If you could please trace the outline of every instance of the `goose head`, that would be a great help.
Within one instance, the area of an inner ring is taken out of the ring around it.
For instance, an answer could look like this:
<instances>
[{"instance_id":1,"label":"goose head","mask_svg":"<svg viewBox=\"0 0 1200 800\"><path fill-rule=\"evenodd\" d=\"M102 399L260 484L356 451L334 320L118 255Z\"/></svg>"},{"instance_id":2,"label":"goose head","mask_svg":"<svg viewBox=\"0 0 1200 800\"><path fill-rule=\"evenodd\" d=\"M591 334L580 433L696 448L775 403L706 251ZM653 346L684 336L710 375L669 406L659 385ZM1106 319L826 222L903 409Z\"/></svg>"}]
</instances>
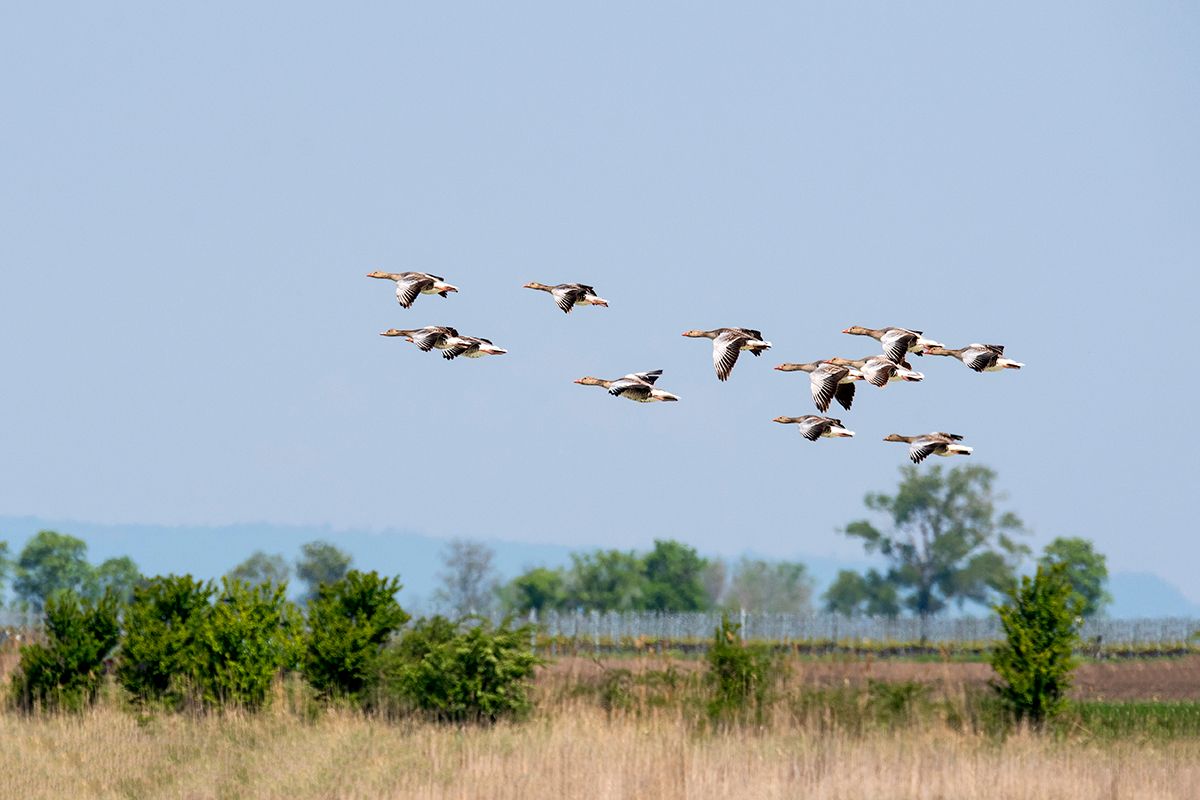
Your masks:
<instances>
[{"instance_id":1,"label":"goose head","mask_svg":"<svg viewBox=\"0 0 1200 800\"><path fill-rule=\"evenodd\" d=\"M406 332L396 329L389 329L380 333L379 335L387 337L394 337L407 336Z\"/></svg>"},{"instance_id":2,"label":"goose head","mask_svg":"<svg viewBox=\"0 0 1200 800\"><path fill-rule=\"evenodd\" d=\"M692 338L715 338L715 334L711 331L697 330L693 329L682 333L682 336Z\"/></svg>"},{"instance_id":3,"label":"goose head","mask_svg":"<svg viewBox=\"0 0 1200 800\"><path fill-rule=\"evenodd\" d=\"M799 418L784 416L778 416L771 421L783 424L789 424L797 421Z\"/></svg>"},{"instance_id":4,"label":"goose head","mask_svg":"<svg viewBox=\"0 0 1200 800\"><path fill-rule=\"evenodd\" d=\"M607 382L594 377L586 376L574 381L574 383L588 386L603 385Z\"/></svg>"},{"instance_id":5,"label":"goose head","mask_svg":"<svg viewBox=\"0 0 1200 800\"><path fill-rule=\"evenodd\" d=\"M366 277L380 279L386 279L395 280L396 276L394 274L380 271L375 271L367 273Z\"/></svg>"},{"instance_id":6,"label":"goose head","mask_svg":"<svg viewBox=\"0 0 1200 800\"><path fill-rule=\"evenodd\" d=\"M888 442L908 442L909 437L907 437L897 434L890 434L882 440Z\"/></svg>"},{"instance_id":7,"label":"goose head","mask_svg":"<svg viewBox=\"0 0 1200 800\"><path fill-rule=\"evenodd\" d=\"M863 335L871 335L873 331L864 327L855 325L847 328L842 331L844 334Z\"/></svg>"}]
</instances>

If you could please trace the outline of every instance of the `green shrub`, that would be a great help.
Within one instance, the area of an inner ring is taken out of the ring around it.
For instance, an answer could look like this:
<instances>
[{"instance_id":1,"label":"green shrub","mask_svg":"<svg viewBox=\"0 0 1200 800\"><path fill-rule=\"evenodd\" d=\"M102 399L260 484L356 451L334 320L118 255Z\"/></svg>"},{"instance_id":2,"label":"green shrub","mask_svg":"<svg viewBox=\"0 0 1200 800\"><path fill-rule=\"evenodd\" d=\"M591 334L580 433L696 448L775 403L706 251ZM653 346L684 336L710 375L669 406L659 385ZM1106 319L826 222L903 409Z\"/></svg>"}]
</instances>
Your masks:
<instances>
[{"instance_id":1,"label":"green shrub","mask_svg":"<svg viewBox=\"0 0 1200 800\"><path fill-rule=\"evenodd\" d=\"M125 614L125 633L116 672L118 681L138 702L161 702L175 708L183 704L187 687L194 687L202 663L199 646L211 607L211 599L215 590L211 582L201 582L189 576L157 577L134 589L132 601Z\"/></svg>"},{"instance_id":2,"label":"green shrub","mask_svg":"<svg viewBox=\"0 0 1200 800\"><path fill-rule=\"evenodd\" d=\"M30 711L40 707L77 711L94 702L103 680L105 659L119 641L118 604L116 597L108 592L98 600L85 600L72 590L63 590L48 598L45 605L46 643L30 643L21 649L20 661L11 683L12 698L20 709Z\"/></svg>"},{"instance_id":3,"label":"green shrub","mask_svg":"<svg viewBox=\"0 0 1200 800\"><path fill-rule=\"evenodd\" d=\"M215 603L207 609L198 644L195 680L205 703L211 706L232 705L256 711L266 704L272 683L282 670L298 665L302 650L302 620L296 607L285 598L286 584L262 584L251 586L239 580L224 578L222 590Z\"/></svg>"},{"instance_id":4,"label":"green shrub","mask_svg":"<svg viewBox=\"0 0 1200 800\"><path fill-rule=\"evenodd\" d=\"M1020 585L1009 590L1009 603L996 607L1006 638L993 652L992 665L1003 682L994 684L998 694L1018 720L1024 719L1037 727L1064 709L1076 662L1072 654L1078 640L1077 627L1081 606L1060 564L1052 567L1039 566L1035 577L1023 576Z\"/></svg>"},{"instance_id":5,"label":"green shrub","mask_svg":"<svg viewBox=\"0 0 1200 800\"><path fill-rule=\"evenodd\" d=\"M375 572L366 573L352 571L334 583L320 585L308 608L309 632L305 641L304 675L322 697L346 697L357 703L377 679L380 655L385 643L409 618L396 601L395 594L400 588L398 578L384 579Z\"/></svg>"},{"instance_id":6,"label":"green shrub","mask_svg":"<svg viewBox=\"0 0 1200 800\"><path fill-rule=\"evenodd\" d=\"M496 628L486 621L469 618L457 624L439 616L419 622L388 652L382 700L393 708L417 710L439 721L463 723L494 722L505 717L522 717L530 711L529 684L536 666L543 662L530 649L530 627L511 628L506 621Z\"/></svg>"},{"instance_id":7,"label":"green shrub","mask_svg":"<svg viewBox=\"0 0 1200 800\"><path fill-rule=\"evenodd\" d=\"M742 716L752 710L756 720L761 721L762 714L769 702L771 689L778 672L778 664L769 649L761 645L748 645L742 642L739 634L741 625L731 622L727 615L723 615L722 621L715 631L713 644L706 655L709 665L708 678L710 692L709 715L714 719Z\"/></svg>"}]
</instances>

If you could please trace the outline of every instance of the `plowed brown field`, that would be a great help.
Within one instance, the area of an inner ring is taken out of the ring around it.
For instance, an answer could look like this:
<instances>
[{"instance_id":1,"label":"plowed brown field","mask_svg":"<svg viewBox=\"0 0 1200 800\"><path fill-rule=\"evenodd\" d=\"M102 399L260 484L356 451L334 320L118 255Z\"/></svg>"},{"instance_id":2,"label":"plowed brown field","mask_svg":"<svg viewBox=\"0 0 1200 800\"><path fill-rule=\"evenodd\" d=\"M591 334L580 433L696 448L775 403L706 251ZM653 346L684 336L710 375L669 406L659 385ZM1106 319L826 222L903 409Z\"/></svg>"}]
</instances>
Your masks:
<instances>
[{"instance_id":1,"label":"plowed brown field","mask_svg":"<svg viewBox=\"0 0 1200 800\"><path fill-rule=\"evenodd\" d=\"M1083 663L1078 668L1072 696L1078 699L1129 700L1200 700L1200 655L1187 657ZM921 663L908 661L868 659L838 661L791 661L793 682L817 687L860 686L871 680L893 682L914 681L931 684L938 692L954 692L966 687L985 687L994 674L990 666L984 663ZM703 662L688 659L666 660L653 658L637 659L605 659L595 660L573 657L559 659L545 669L547 679L599 679L607 668L640 670L665 669L669 664L682 671L701 670Z\"/></svg>"}]
</instances>

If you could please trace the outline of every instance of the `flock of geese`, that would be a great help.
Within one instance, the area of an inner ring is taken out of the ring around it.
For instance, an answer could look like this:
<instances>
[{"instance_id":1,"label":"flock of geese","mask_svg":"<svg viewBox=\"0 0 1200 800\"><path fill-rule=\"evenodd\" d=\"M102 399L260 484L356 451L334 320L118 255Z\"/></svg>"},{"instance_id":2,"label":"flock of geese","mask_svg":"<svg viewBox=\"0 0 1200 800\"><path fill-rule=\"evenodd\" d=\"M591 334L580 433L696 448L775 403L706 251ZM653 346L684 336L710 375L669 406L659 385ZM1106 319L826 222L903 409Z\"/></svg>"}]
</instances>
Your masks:
<instances>
[{"instance_id":1,"label":"flock of geese","mask_svg":"<svg viewBox=\"0 0 1200 800\"><path fill-rule=\"evenodd\" d=\"M883 353L858 359L832 358L814 362L780 364L775 370L808 372L812 397L817 410L825 415L834 401L849 411L853 402L856 382L862 380L882 389L892 382L920 382L925 376L912 368L907 355L953 356L975 372L996 372L1025 366L1005 356L1002 345L973 343L961 348L947 348L941 343L924 337L921 331L895 327L876 329L853 325L842 333L872 337L880 343ZM400 337L425 352L437 349L450 361L462 355L471 359L508 352L483 337L465 336L450 326L428 326L414 329L388 329L381 336ZM714 370L719 381L727 381L742 351L759 357L772 346L759 330L729 327L683 332L684 337L711 339ZM603 387L614 396L640 402L677 402L680 397L655 386L663 370L632 373L610 381L589 376L576 379L575 384ZM459 289L438 276L421 272L388 273L375 270L366 277L394 281L398 304L408 310L421 294L445 297ZM931 456L970 455L974 449L961 443L962 435L941 432L916 435L889 434L883 441L909 443L909 457L915 464ZM560 310L568 314L577 306L609 306L591 285L576 283L552 285L530 282L523 287L549 293ZM796 425L801 435L810 440L854 437L839 418L811 414L797 417L779 416L773 422Z\"/></svg>"}]
</instances>

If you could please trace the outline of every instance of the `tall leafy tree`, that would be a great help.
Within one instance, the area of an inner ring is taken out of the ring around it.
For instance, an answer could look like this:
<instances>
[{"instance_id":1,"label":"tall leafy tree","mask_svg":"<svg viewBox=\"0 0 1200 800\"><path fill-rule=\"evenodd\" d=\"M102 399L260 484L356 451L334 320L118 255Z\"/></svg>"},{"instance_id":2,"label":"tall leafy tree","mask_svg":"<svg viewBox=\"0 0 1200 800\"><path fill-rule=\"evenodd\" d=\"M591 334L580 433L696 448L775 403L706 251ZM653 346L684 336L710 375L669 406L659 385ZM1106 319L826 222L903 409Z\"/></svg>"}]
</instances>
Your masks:
<instances>
[{"instance_id":1,"label":"tall leafy tree","mask_svg":"<svg viewBox=\"0 0 1200 800\"><path fill-rule=\"evenodd\" d=\"M698 555L694 548L674 540L655 540L653 549L643 559L645 586L641 607L650 610L680 612L702 610L708 605L703 579L707 561Z\"/></svg>"},{"instance_id":2,"label":"tall leafy tree","mask_svg":"<svg viewBox=\"0 0 1200 800\"><path fill-rule=\"evenodd\" d=\"M94 569L90 583L90 595L97 598L110 591L123 605L131 601L135 587L144 580L134 561L128 556L106 559Z\"/></svg>"},{"instance_id":3,"label":"tall leafy tree","mask_svg":"<svg viewBox=\"0 0 1200 800\"><path fill-rule=\"evenodd\" d=\"M252 586L264 585L273 586L280 586L286 584L290 576L290 566L282 554L268 554L262 551L255 551L247 559L236 566L226 574L227 579L243 582Z\"/></svg>"},{"instance_id":4,"label":"tall leafy tree","mask_svg":"<svg viewBox=\"0 0 1200 800\"><path fill-rule=\"evenodd\" d=\"M304 600L309 601L316 597L320 586L336 583L346 576L353 558L329 542L318 540L301 545L301 556L296 563L296 574L307 586Z\"/></svg>"},{"instance_id":5,"label":"tall leafy tree","mask_svg":"<svg viewBox=\"0 0 1200 800\"><path fill-rule=\"evenodd\" d=\"M92 569L87 560L87 544L80 539L53 531L43 530L29 539L23 548L16 562L14 589L18 596L36 610L41 611L45 606L46 600L58 592L69 590L81 595L87 595L92 577Z\"/></svg>"},{"instance_id":6,"label":"tall leafy tree","mask_svg":"<svg viewBox=\"0 0 1200 800\"><path fill-rule=\"evenodd\" d=\"M774 562L743 557L734 566L723 602L729 608L771 613L799 613L809 610L812 592L812 581L804 565L800 563L783 561Z\"/></svg>"},{"instance_id":7,"label":"tall leafy tree","mask_svg":"<svg viewBox=\"0 0 1200 800\"><path fill-rule=\"evenodd\" d=\"M562 608L566 602L566 577L561 569L538 567L527 571L510 581L501 591L501 598L506 610L518 613L528 613L531 609L540 613L550 610Z\"/></svg>"},{"instance_id":8,"label":"tall leafy tree","mask_svg":"<svg viewBox=\"0 0 1200 800\"><path fill-rule=\"evenodd\" d=\"M443 554L444 569L439 575L442 584L434 593L435 600L456 616L489 613L494 605L499 584L497 572L494 566L495 552L484 543L455 538L449 542Z\"/></svg>"},{"instance_id":9,"label":"tall leafy tree","mask_svg":"<svg viewBox=\"0 0 1200 800\"><path fill-rule=\"evenodd\" d=\"M1086 539L1073 537L1058 537L1046 546L1038 563L1046 568L1062 565L1063 575L1070 584L1078 600L1083 616L1090 617L1101 613L1104 606L1113 600L1105 588L1108 577L1106 557L1094 549L1093 543Z\"/></svg>"},{"instance_id":10,"label":"tall leafy tree","mask_svg":"<svg viewBox=\"0 0 1200 800\"><path fill-rule=\"evenodd\" d=\"M823 595L825 609L830 612L851 616L860 615L894 617L900 613L900 604L896 587L883 575L872 568L864 576L850 570L841 570L837 577Z\"/></svg>"},{"instance_id":11,"label":"tall leafy tree","mask_svg":"<svg viewBox=\"0 0 1200 800\"><path fill-rule=\"evenodd\" d=\"M568 575L567 604L570 608L606 611L611 610L622 611L642 608L646 594L645 579L642 560L633 551L603 550L588 554L572 553L572 565Z\"/></svg>"},{"instance_id":12,"label":"tall leafy tree","mask_svg":"<svg viewBox=\"0 0 1200 800\"><path fill-rule=\"evenodd\" d=\"M885 577L897 590L905 607L923 618L936 614L952 603L961 607L967 600L982 603L1012 584L1017 561L1030 551L1013 537L1024 530L1022 522L1012 511L998 511L994 471L984 466L970 465L944 471L940 465L924 470L912 466L902 468L902 480L895 495L872 493L865 497L866 508L885 517L890 525L882 530L866 519L850 523L843 532L862 540L866 551L880 553L891 563Z\"/></svg>"}]
</instances>

